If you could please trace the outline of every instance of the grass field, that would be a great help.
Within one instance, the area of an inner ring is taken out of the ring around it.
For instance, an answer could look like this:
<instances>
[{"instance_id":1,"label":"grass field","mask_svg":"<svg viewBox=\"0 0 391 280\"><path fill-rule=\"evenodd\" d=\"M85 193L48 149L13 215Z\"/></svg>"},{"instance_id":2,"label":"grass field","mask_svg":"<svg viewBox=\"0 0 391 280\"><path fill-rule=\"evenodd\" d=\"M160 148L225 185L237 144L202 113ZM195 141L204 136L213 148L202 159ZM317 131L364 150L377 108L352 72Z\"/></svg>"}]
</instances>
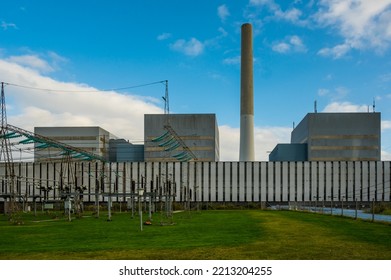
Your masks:
<instances>
[{"instance_id":1,"label":"grass field","mask_svg":"<svg viewBox=\"0 0 391 280\"><path fill-rule=\"evenodd\" d=\"M281 211L240 210L231 211L219 211L183 212L174 214L174 225L161 226L159 217L155 214L152 226L146 226L141 233L138 216L132 220L129 213L115 213L110 223L103 214L99 219L91 216L75 219L71 222L61 215L54 219L54 214L35 216L23 213L21 225L11 224L6 216L0 216L0 259L73 259L137 259L141 260L156 259L199 259L203 260L212 259L272 259L276 260L291 259L341 260L346 259L391 259L391 225L310 213Z\"/></svg>"}]
</instances>

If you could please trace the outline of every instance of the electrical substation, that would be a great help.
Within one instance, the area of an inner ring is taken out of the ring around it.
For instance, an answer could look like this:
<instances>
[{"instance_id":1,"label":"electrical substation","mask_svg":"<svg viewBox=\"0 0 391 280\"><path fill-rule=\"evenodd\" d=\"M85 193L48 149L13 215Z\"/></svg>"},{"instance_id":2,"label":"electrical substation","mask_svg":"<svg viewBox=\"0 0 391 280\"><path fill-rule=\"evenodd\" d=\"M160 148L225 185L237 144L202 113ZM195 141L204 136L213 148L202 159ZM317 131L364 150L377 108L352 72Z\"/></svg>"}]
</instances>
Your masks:
<instances>
[{"instance_id":1,"label":"electrical substation","mask_svg":"<svg viewBox=\"0 0 391 280\"><path fill-rule=\"evenodd\" d=\"M164 114L144 115L144 145L133 145L99 127L81 128L37 128L33 133L7 123L5 88L13 84L1 83L0 180L0 211L11 216L21 211L49 211L60 208L69 220L85 211L87 207L92 208L95 216L99 218L101 209L105 209L105 216L109 222L112 218L112 211L128 211L132 218L144 215L140 222L141 229L145 221L153 219L153 213L161 212L159 224L172 224L174 210L193 210L206 209L213 205L239 205L265 207L284 205L295 208L301 205L315 203L329 206L343 205L347 207L358 204L364 207L374 202L391 202L391 162L380 160L380 113L311 113L293 130L290 144L278 144L271 154L268 161L254 161L255 152L253 128L252 41L251 27L247 24L242 27L245 35L242 39L242 53L240 154L239 161L220 162L220 145L217 121L215 114L170 114L168 90L168 81L158 81L165 86L164 103ZM33 160L23 162L21 152L35 155Z\"/></svg>"}]
</instances>

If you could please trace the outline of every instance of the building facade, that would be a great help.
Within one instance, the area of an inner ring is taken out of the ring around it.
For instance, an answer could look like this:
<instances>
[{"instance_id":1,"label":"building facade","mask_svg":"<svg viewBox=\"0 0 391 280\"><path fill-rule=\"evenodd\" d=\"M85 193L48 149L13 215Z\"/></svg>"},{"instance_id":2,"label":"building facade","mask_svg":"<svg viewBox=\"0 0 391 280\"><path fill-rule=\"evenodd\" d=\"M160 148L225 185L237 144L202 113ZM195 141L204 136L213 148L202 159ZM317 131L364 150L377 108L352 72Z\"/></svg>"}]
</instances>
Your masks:
<instances>
[{"instance_id":1,"label":"building facade","mask_svg":"<svg viewBox=\"0 0 391 280\"><path fill-rule=\"evenodd\" d=\"M97 126L92 127L34 127L34 133L50 138L57 141L83 150L103 158L108 161L109 159L109 140L116 137L106 130ZM53 147L51 148L39 149L36 144L34 151L34 157L35 161L46 161L56 159L60 159L64 157L62 151Z\"/></svg>"},{"instance_id":2,"label":"building facade","mask_svg":"<svg viewBox=\"0 0 391 280\"><path fill-rule=\"evenodd\" d=\"M123 139L110 139L109 151L110 155L110 162L131 162L129 161L138 162L143 162L144 160L144 145L137 145L130 143L130 142Z\"/></svg>"},{"instance_id":3,"label":"building facade","mask_svg":"<svg viewBox=\"0 0 391 280\"><path fill-rule=\"evenodd\" d=\"M271 152L269 155L269 161L305 161L308 159L307 150L307 144L305 143L303 144L277 144L275 148Z\"/></svg>"},{"instance_id":4,"label":"building facade","mask_svg":"<svg viewBox=\"0 0 391 280\"><path fill-rule=\"evenodd\" d=\"M270 160L277 161L291 160L296 161L377 161L381 160L381 124L380 113L309 113L305 117L294 129L291 134L291 144L285 144L285 147L277 146L271 154ZM302 148L297 145L303 144L307 147L303 154L298 153Z\"/></svg>"},{"instance_id":5,"label":"building facade","mask_svg":"<svg viewBox=\"0 0 391 280\"><path fill-rule=\"evenodd\" d=\"M146 162L155 161L186 161L190 160L197 161L205 161L209 162L219 161L219 134L217 122L215 114L146 114L144 117L144 159Z\"/></svg>"}]
</instances>

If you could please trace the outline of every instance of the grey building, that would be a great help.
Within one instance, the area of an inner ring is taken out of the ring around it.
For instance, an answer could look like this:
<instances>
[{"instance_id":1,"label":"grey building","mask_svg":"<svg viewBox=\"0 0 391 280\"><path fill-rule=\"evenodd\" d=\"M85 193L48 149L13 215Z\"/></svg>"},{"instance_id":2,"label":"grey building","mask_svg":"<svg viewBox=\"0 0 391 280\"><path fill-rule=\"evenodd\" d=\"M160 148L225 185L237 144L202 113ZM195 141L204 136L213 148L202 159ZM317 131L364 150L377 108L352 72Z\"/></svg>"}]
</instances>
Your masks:
<instances>
[{"instance_id":1,"label":"grey building","mask_svg":"<svg viewBox=\"0 0 391 280\"><path fill-rule=\"evenodd\" d=\"M144 161L187 161L191 160L202 161L219 161L219 134L217 122L215 114L145 114L144 119Z\"/></svg>"},{"instance_id":2,"label":"grey building","mask_svg":"<svg viewBox=\"0 0 391 280\"><path fill-rule=\"evenodd\" d=\"M277 144L275 148L273 150L269 155L269 161L306 161L308 157L307 154L307 144L305 143L303 144Z\"/></svg>"},{"instance_id":3,"label":"grey building","mask_svg":"<svg viewBox=\"0 0 391 280\"><path fill-rule=\"evenodd\" d=\"M109 159L109 139L116 137L109 132L97 126L91 127L34 127L34 133L53 139L57 141L83 150L101 157L107 160ZM38 149L37 146L34 150L34 155L35 161L44 161L63 158L63 151L54 147L43 149Z\"/></svg>"},{"instance_id":4,"label":"grey building","mask_svg":"<svg viewBox=\"0 0 391 280\"><path fill-rule=\"evenodd\" d=\"M282 161L286 160L303 161L380 161L381 155L381 117L380 113L309 113L305 117L291 133L291 144L279 144L269 156L269 160L274 161ZM307 144L305 152L302 147L296 146L299 144ZM300 151L305 154L300 154Z\"/></svg>"},{"instance_id":5,"label":"grey building","mask_svg":"<svg viewBox=\"0 0 391 280\"><path fill-rule=\"evenodd\" d=\"M381 134L380 113L309 113L291 133L291 143L307 143L307 152L309 161L379 161L381 153L380 149L381 145Z\"/></svg>"},{"instance_id":6,"label":"grey building","mask_svg":"<svg viewBox=\"0 0 391 280\"><path fill-rule=\"evenodd\" d=\"M110 156L110 162L143 162L144 160L144 145L137 145L130 143L130 142L123 139L110 139L110 146L109 150Z\"/></svg>"}]
</instances>

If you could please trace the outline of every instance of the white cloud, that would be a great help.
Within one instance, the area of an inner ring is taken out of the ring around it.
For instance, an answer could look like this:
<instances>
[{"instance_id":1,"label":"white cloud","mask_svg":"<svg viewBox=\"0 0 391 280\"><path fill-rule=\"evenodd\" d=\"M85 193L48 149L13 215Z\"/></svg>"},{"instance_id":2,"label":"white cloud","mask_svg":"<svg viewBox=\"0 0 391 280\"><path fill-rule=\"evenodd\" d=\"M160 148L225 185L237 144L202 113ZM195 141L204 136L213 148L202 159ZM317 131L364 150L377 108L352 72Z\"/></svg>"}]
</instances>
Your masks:
<instances>
[{"instance_id":1,"label":"white cloud","mask_svg":"<svg viewBox=\"0 0 391 280\"><path fill-rule=\"evenodd\" d=\"M132 94L122 94L115 92L100 91L90 86L73 83L61 82L45 76L36 70L18 63L20 60L0 59L0 76L5 83L37 88L56 89L60 91L53 91L33 90L25 88L7 85L5 90L8 112L8 123L32 131L35 126L99 126L120 137L131 140L143 140L143 130L144 114L151 113L163 113L161 106L146 98L139 97Z\"/></svg>"},{"instance_id":2,"label":"white cloud","mask_svg":"<svg viewBox=\"0 0 391 280\"><path fill-rule=\"evenodd\" d=\"M384 74L379 77L381 82L382 82L386 83L391 81L391 73L388 73Z\"/></svg>"},{"instance_id":3,"label":"white cloud","mask_svg":"<svg viewBox=\"0 0 391 280\"><path fill-rule=\"evenodd\" d=\"M321 96L325 96L329 94L330 92L330 90L322 88L320 89L318 89L318 95Z\"/></svg>"},{"instance_id":4,"label":"white cloud","mask_svg":"<svg viewBox=\"0 0 391 280\"><path fill-rule=\"evenodd\" d=\"M239 56L235 56L237 57L233 57L227 58L223 60L223 64L230 65L237 65L241 63L241 57Z\"/></svg>"},{"instance_id":5,"label":"white cloud","mask_svg":"<svg viewBox=\"0 0 391 280\"><path fill-rule=\"evenodd\" d=\"M282 53L297 52L307 52L307 48L306 47L299 36L295 35L287 37L286 37L284 41L280 42L277 42L272 45L272 50L276 52Z\"/></svg>"},{"instance_id":6,"label":"white cloud","mask_svg":"<svg viewBox=\"0 0 391 280\"><path fill-rule=\"evenodd\" d=\"M272 50L279 53L288 53L290 51L291 47L288 43L282 42L278 43L276 43L272 46Z\"/></svg>"},{"instance_id":7,"label":"white cloud","mask_svg":"<svg viewBox=\"0 0 391 280\"><path fill-rule=\"evenodd\" d=\"M350 91L349 89L343 86L338 86L340 87L337 87L332 90L326 88L322 88L318 89L318 96L322 96L322 97L326 96L330 98L334 101L339 100L346 98L348 95Z\"/></svg>"},{"instance_id":8,"label":"white cloud","mask_svg":"<svg viewBox=\"0 0 391 280\"><path fill-rule=\"evenodd\" d=\"M302 16L302 12L299 10L295 8L293 8L286 11L282 11L281 9L276 10L275 12L275 16L279 19L285 20L288 21L295 23L299 23L300 21L300 17Z\"/></svg>"},{"instance_id":9,"label":"white cloud","mask_svg":"<svg viewBox=\"0 0 391 280\"><path fill-rule=\"evenodd\" d=\"M161 41L164 40L168 39L173 35L170 33L163 33L157 36L157 40Z\"/></svg>"},{"instance_id":10,"label":"white cloud","mask_svg":"<svg viewBox=\"0 0 391 280\"><path fill-rule=\"evenodd\" d=\"M368 105L359 105L353 104L349 102L333 102L329 104L324 108L323 112L368 112Z\"/></svg>"},{"instance_id":11,"label":"white cloud","mask_svg":"<svg viewBox=\"0 0 391 280\"><path fill-rule=\"evenodd\" d=\"M318 52L319 55L327 57L331 57L335 59L338 59L345 56L351 49L351 47L349 44L345 43L333 47L331 48L323 48L320 50Z\"/></svg>"},{"instance_id":12,"label":"white cloud","mask_svg":"<svg viewBox=\"0 0 391 280\"><path fill-rule=\"evenodd\" d=\"M320 10L314 17L318 23L326 27L333 27L344 38L344 42L334 47L322 49L319 54L324 55L330 55L335 58L339 58L346 54L350 49L373 49L378 52L381 52L388 48L391 42L391 0L379 0L375 1L361 0L322 0L320 3Z\"/></svg>"},{"instance_id":13,"label":"white cloud","mask_svg":"<svg viewBox=\"0 0 391 280\"><path fill-rule=\"evenodd\" d=\"M306 21L301 19L302 13L299 9L295 8L291 8L284 11L281 8L274 0L250 0L250 3L249 1L250 6L261 7L266 7L272 12L273 16L274 19L279 20L284 20L299 25L304 25L307 23Z\"/></svg>"},{"instance_id":14,"label":"white cloud","mask_svg":"<svg viewBox=\"0 0 391 280\"><path fill-rule=\"evenodd\" d=\"M17 24L12 23L8 23L4 21L2 21L0 25L3 30L7 30L11 28L12 29L18 29L16 25Z\"/></svg>"},{"instance_id":15,"label":"white cloud","mask_svg":"<svg viewBox=\"0 0 391 280\"><path fill-rule=\"evenodd\" d=\"M227 6L224 4L220 6L217 9L217 13L218 15L221 20L221 21L225 21L228 16L230 16L230 13Z\"/></svg>"},{"instance_id":16,"label":"white cloud","mask_svg":"<svg viewBox=\"0 0 391 280\"><path fill-rule=\"evenodd\" d=\"M24 66L37 71L44 73L46 73L54 71L53 67L46 61L42 59L36 55L21 55L19 56L10 56L7 60L10 62L15 63L19 65Z\"/></svg>"},{"instance_id":17,"label":"white cloud","mask_svg":"<svg viewBox=\"0 0 391 280\"><path fill-rule=\"evenodd\" d=\"M279 143L288 143L290 139L291 128L281 127L255 127L254 131L255 161L268 161L269 152ZM220 161L238 161L239 157L240 133L240 128L235 128L225 125L221 125L223 126L219 126L220 144Z\"/></svg>"},{"instance_id":18,"label":"white cloud","mask_svg":"<svg viewBox=\"0 0 391 280\"><path fill-rule=\"evenodd\" d=\"M391 129L391 121L387 120L383 120L385 121L381 121L381 129L382 131L386 130Z\"/></svg>"},{"instance_id":19,"label":"white cloud","mask_svg":"<svg viewBox=\"0 0 391 280\"><path fill-rule=\"evenodd\" d=\"M203 53L204 49L204 44L195 38L191 38L191 39L187 41L183 39L180 39L170 45L171 49L186 54L184 55L193 56L197 56Z\"/></svg>"},{"instance_id":20,"label":"white cloud","mask_svg":"<svg viewBox=\"0 0 391 280\"><path fill-rule=\"evenodd\" d=\"M391 152L387 151L381 150L381 160L384 161L391 161Z\"/></svg>"}]
</instances>

